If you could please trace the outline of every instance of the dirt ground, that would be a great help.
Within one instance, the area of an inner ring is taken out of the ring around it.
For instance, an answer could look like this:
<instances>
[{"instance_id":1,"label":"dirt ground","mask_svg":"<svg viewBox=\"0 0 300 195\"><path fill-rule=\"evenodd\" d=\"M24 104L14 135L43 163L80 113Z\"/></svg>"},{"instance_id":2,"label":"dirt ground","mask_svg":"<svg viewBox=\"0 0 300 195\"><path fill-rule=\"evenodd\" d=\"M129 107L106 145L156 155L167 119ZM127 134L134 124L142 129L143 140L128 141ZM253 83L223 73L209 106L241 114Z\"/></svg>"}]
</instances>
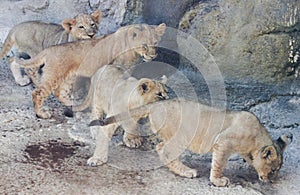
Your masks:
<instances>
[{"instance_id":1,"label":"dirt ground","mask_svg":"<svg viewBox=\"0 0 300 195\"><path fill-rule=\"evenodd\" d=\"M181 156L184 162L199 171L201 177L193 179L182 178L173 174L166 167L162 167L154 151L143 148L137 149L129 149L119 144L120 138L116 136L111 144L108 164L94 168L86 166L86 161L92 154L94 145L89 133L88 122L88 113L77 113L75 118L68 118L63 115L64 107L52 97L45 102L54 113L50 120L37 119L34 113L31 97L32 86L20 87L15 84L6 60L2 60L0 66L0 123L1 127L0 138L0 194L245 194L300 194L300 171L299 167L300 161L300 148L298 138L300 133L300 127L293 128L294 140L285 153L285 162L275 183L271 184L261 184L258 180L256 172L250 167L238 156L234 156L229 160L224 174L231 179L230 187L220 188L212 186L209 181L209 174L211 159L211 155L192 155L187 152Z\"/></svg>"}]
</instances>

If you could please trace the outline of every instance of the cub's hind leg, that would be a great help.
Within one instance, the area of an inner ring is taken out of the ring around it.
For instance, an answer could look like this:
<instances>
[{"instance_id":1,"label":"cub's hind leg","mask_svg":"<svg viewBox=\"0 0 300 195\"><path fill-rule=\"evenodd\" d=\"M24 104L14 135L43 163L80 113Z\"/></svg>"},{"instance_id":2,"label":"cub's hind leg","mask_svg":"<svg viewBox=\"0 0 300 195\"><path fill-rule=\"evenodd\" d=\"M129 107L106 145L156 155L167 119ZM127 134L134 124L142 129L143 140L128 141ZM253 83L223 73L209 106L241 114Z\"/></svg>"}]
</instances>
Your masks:
<instances>
[{"instance_id":1,"label":"cub's hind leg","mask_svg":"<svg viewBox=\"0 0 300 195\"><path fill-rule=\"evenodd\" d=\"M167 148L164 144L164 142L160 142L156 147L156 149L159 155L161 160L169 169L171 171L180 176L190 178L194 178L198 176L197 170L195 169L193 169L185 165L181 162L180 163L179 159L176 154L172 154L172 150ZM172 158L169 158L170 157Z\"/></svg>"},{"instance_id":2,"label":"cub's hind leg","mask_svg":"<svg viewBox=\"0 0 300 195\"><path fill-rule=\"evenodd\" d=\"M43 104L46 98L50 96L52 92L56 90L61 83L63 79L52 78L52 79L45 77L43 77L40 86L33 91L32 94L34 105L34 109L38 117L46 119L51 117L51 115L49 111L45 111L43 107Z\"/></svg>"},{"instance_id":3,"label":"cub's hind leg","mask_svg":"<svg viewBox=\"0 0 300 195\"><path fill-rule=\"evenodd\" d=\"M57 90L55 91L55 95L64 105L68 106L72 106L73 104L72 91L72 87L75 82L76 78L76 76L74 75L70 76L69 76L62 84L58 86Z\"/></svg>"},{"instance_id":4,"label":"cub's hind leg","mask_svg":"<svg viewBox=\"0 0 300 195\"><path fill-rule=\"evenodd\" d=\"M43 104L46 98L50 95L52 91L50 85L41 85L41 86L37 88L32 92L32 96L34 105L34 109L37 116L41 118L46 119L51 117L51 115L49 111L45 111L43 107Z\"/></svg>"},{"instance_id":5,"label":"cub's hind leg","mask_svg":"<svg viewBox=\"0 0 300 195\"><path fill-rule=\"evenodd\" d=\"M31 82L29 77L26 75L22 75L21 68L19 64L15 62L14 57L11 57L9 61L10 65L10 68L11 70L16 83L21 86L25 86L29 84Z\"/></svg>"},{"instance_id":6,"label":"cub's hind leg","mask_svg":"<svg viewBox=\"0 0 300 195\"><path fill-rule=\"evenodd\" d=\"M32 83L34 83L34 85L38 86L40 83L40 79L39 68L25 68L25 71L29 78L31 79Z\"/></svg>"}]
</instances>

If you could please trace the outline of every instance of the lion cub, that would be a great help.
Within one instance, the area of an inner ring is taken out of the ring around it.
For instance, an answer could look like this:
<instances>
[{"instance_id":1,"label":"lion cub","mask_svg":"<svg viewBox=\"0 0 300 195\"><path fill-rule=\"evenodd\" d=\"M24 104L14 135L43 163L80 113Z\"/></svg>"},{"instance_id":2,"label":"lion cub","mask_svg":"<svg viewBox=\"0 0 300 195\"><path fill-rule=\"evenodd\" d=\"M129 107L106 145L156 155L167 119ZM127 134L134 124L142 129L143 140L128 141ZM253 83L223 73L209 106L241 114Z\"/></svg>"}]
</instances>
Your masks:
<instances>
[{"instance_id":1,"label":"lion cub","mask_svg":"<svg viewBox=\"0 0 300 195\"><path fill-rule=\"evenodd\" d=\"M25 54L31 57L36 55L45 48L51 46L73 41L81 39L87 39L94 38L98 31L98 25L101 20L101 11L98 10L93 13L89 15L85 14L81 14L71 19L64 19L61 25L51 23L47 23L39 21L30 21L21 23L13 27L10 31L4 43L0 55L0 59L4 58L14 45L18 49L17 58ZM10 58L10 68L15 79L16 83L22 86L26 85L30 83L29 76L36 84L36 74L38 74L38 69L25 69L28 76L22 76L21 72L20 67L14 60L14 58Z\"/></svg>"},{"instance_id":2,"label":"lion cub","mask_svg":"<svg viewBox=\"0 0 300 195\"><path fill-rule=\"evenodd\" d=\"M35 111L37 116L41 118L50 118L51 114L43 109L43 104L46 98L53 92L58 99L67 106L71 106L73 103L70 99L69 95L73 84L78 76L91 78L95 72L104 65L117 64L121 64L128 67L134 65L141 57L147 61L151 60L157 56L156 51L158 44L166 29L166 25L163 23L156 26L152 26L145 24L136 24L122 27L112 34L96 38L95 39L83 40L49 47L40 52L37 56L29 60L17 59L17 63L26 68L30 68L39 67L44 64L41 80L37 87L32 93Z\"/></svg>"},{"instance_id":3,"label":"lion cub","mask_svg":"<svg viewBox=\"0 0 300 195\"><path fill-rule=\"evenodd\" d=\"M90 125L106 125L111 124L115 128L117 122L130 119L136 120L148 116L152 131L161 135L164 141L157 145L157 150L161 160L171 171L181 176L192 178L197 176L197 170L188 167L179 161L179 156L186 148L196 153L202 153L212 152L212 165L210 175L210 181L217 186L227 186L229 183L229 179L223 176L223 170L230 155L234 153L240 154L248 163L252 165L258 173L260 180L265 181L272 180L277 174L283 163L283 151L292 139L292 134L283 135L276 140L272 140L269 134L254 115L248 112L242 111L231 112L222 110L204 105L197 102L173 99L154 103L142 106L124 113L109 117L102 121L98 120L92 121ZM103 159L108 158L104 152L99 159Z\"/></svg>"},{"instance_id":4,"label":"lion cub","mask_svg":"<svg viewBox=\"0 0 300 195\"><path fill-rule=\"evenodd\" d=\"M91 107L92 112L91 117L92 120L102 118L104 113L109 116L149 103L168 98L166 86L167 79L164 75L161 81L151 80L153 79L143 78L138 80L125 74L125 69L119 66L107 65L97 71L91 79L91 85L87 96L85 100L81 105L73 107L73 111L81 111L89 107ZM99 165L107 162L108 144L115 130L117 125L112 125L108 127L91 127L91 131L96 136L96 148L93 156L88 160L88 164L91 166ZM136 123L126 122L123 125L125 131L123 139L124 143L129 147L139 147L141 144L141 138L137 136L136 127Z\"/></svg>"}]
</instances>

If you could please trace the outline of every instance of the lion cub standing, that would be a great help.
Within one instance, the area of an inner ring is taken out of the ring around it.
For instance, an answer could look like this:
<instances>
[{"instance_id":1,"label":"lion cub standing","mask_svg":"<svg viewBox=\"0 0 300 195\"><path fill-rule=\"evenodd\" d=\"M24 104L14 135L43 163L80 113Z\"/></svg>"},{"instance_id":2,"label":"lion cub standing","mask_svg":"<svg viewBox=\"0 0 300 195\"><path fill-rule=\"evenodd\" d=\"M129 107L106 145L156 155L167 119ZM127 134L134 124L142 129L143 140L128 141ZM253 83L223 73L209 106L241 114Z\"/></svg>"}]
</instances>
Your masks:
<instances>
[{"instance_id":1,"label":"lion cub standing","mask_svg":"<svg viewBox=\"0 0 300 195\"><path fill-rule=\"evenodd\" d=\"M51 23L47 23L39 21L30 21L21 23L13 27L10 31L4 43L0 55L0 59L4 58L6 54L10 51L13 45L18 49L17 57L25 53L31 57L36 55L45 48L50 46L64 43L81 39L87 39L94 38L98 31L98 25L101 20L101 11L98 10L90 15L85 14L81 14L71 19L64 19L61 25ZM30 83L30 79L26 75L22 76L19 64L16 63L13 58L9 60L11 61L10 68L15 79L16 83L22 86L26 85ZM37 67L34 69L25 69L28 76L36 83L35 78L38 71Z\"/></svg>"},{"instance_id":2,"label":"lion cub standing","mask_svg":"<svg viewBox=\"0 0 300 195\"><path fill-rule=\"evenodd\" d=\"M147 61L154 59L157 55L156 48L166 29L166 25L163 23L156 26L152 26L145 24L136 24L122 27L112 34L96 38L95 39L83 40L49 47L40 52L37 56L29 60L17 59L17 63L26 68L39 67L44 64L41 82L36 89L32 93L35 111L38 117L43 118L51 118L51 113L43 109L43 104L46 98L53 92L55 92L55 96L63 103L68 106L70 106L74 103L70 99L69 95L76 78L77 76L86 77L92 77L98 69L105 65L116 64L124 65L128 67L133 65L141 57Z\"/></svg>"},{"instance_id":3,"label":"lion cub standing","mask_svg":"<svg viewBox=\"0 0 300 195\"><path fill-rule=\"evenodd\" d=\"M167 91L165 85L167 81L166 76L163 76L161 81L151 80L153 79L143 78L138 80L135 78L127 76L123 67L112 65L106 65L97 71L92 78L90 88L87 96L85 100L81 105L73 107L73 111L81 111L89 107L91 107L92 112L91 117L92 120L102 118L104 113L109 116L149 103L168 98ZM116 127L114 124L108 127L91 127L92 132L96 138L96 148L93 156L88 161L89 166L94 166L102 164L107 161L108 145ZM122 125L125 131L123 139L125 144L129 147L137 147L141 145L141 139L136 132L136 123L127 122Z\"/></svg>"},{"instance_id":4,"label":"lion cub standing","mask_svg":"<svg viewBox=\"0 0 300 195\"><path fill-rule=\"evenodd\" d=\"M234 153L240 154L248 163L252 165L258 173L260 180L265 181L272 180L277 174L283 163L283 151L292 139L292 134L283 135L276 140L272 140L269 134L254 115L248 112L242 111L230 112L211 107L196 102L174 99L176 100L167 100L146 105L129 111L130 117L127 112L106 118L104 121L92 121L90 125L106 125L111 124L115 127L114 123L125 120L132 119L136 120L148 116L151 126L152 131L161 135L164 141L157 145L157 150L161 160L171 171L181 176L192 178L197 176L197 170L188 167L179 161L179 156L186 148L196 153L205 153L212 152L212 163L210 175L210 181L217 186L227 186L229 183L229 179L223 175L223 170L230 155ZM107 158L106 154L102 153L98 158Z\"/></svg>"}]
</instances>

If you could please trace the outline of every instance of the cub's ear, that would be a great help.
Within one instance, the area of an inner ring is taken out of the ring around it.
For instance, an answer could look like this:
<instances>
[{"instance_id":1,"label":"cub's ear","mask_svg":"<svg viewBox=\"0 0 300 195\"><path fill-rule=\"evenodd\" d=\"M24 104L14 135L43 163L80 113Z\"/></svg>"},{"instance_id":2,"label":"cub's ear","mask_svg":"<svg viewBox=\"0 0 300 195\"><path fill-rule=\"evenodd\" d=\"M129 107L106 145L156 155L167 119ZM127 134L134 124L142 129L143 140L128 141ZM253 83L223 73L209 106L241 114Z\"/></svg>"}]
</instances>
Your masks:
<instances>
[{"instance_id":1,"label":"cub's ear","mask_svg":"<svg viewBox=\"0 0 300 195\"><path fill-rule=\"evenodd\" d=\"M166 24L164 23L163 23L159 25L155 28L155 31L158 36L162 36L165 32L166 28Z\"/></svg>"},{"instance_id":2,"label":"cub's ear","mask_svg":"<svg viewBox=\"0 0 300 195\"><path fill-rule=\"evenodd\" d=\"M141 79L138 86L138 90L140 94L141 95L142 95L149 92L150 91L153 84L153 82L149 79Z\"/></svg>"},{"instance_id":3,"label":"cub's ear","mask_svg":"<svg viewBox=\"0 0 300 195\"><path fill-rule=\"evenodd\" d=\"M71 19L67 18L69 19L64 19L62 22L62 27L68 32L70 32L72 28L76 23L76 19Z\"/></svg>"},{"instance_id":4,"label":"cub's ear","mask_svg":"<svg viewBox=\"0 0 300 195\"><path fill-rule=\"evenodd\" d=\"M283 152L288 144L289 145L292 141L293 139L293 135L290 133L286 133L282 135L274 142L279 146L279 147Z\"/></svg>"},{"instance_id":5,"label":"cub's ear","mask_svg":"<svg viewBox=\"0 0 300 195\"><path fill-rule=\"evenodd\" d=\"M268 160L272 161L276 159L277 158L277 154L276 149L273 145L269 146L265 146L261 151L261 157Z\"/></svg>"},{"instance_id":6,"label":"cub's ear","mask_svg":"<svg viewBox=\"0 0 300 195\"><path fill-rule=\"evenodd\" d=\"M136 28L132 27L131 26L128 30L128 33L129 37L130 37L134 40L138 38L138 30Z\"/></svg>"},{"instance_id":7,"label":"cub's ear","mask_svg":"<svg viewBox=\"0 0 300 195\"><path fill-rule=\"evenodd\" d=\"M102 18L102 12L99 10L97 10L91 14L92 17L94 21L98 23L99 24Z\"/></svg>"},{"instance_id":8,"label":"cub's ear","mask_svg":"<svg viewBox=\"0 0 300 195\"><path fill-rule=\"evenodd\" d=\"M161 78L161 83L166 84L168 79L166 75L163 75Z\"/></svg>"}]
</instances>

